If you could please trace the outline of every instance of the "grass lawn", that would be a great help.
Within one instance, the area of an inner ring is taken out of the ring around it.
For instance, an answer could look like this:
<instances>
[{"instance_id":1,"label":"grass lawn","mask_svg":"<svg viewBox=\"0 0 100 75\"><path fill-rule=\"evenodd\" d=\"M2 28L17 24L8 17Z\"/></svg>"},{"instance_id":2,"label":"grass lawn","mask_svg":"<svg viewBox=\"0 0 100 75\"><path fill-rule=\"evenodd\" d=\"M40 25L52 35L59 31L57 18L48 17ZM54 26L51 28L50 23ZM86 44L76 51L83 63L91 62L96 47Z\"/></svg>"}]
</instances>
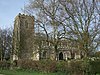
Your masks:
<instances>
[{"instance_id":1,"label":"grass lawn","mask_svg":"<svg viewBox=\"0 0 100 75\"><path fill-rule=\"evenodd\" d=\"M0 70L0 74L9 75L66 75L63 73L45 73L35 72L23 71L10 70Z\"/></svg>"},{"instance_id":2,"label":"grass lawn","mask_svg":"<svg viewBox=\"0 0 100 75\"><path fill-rule=\"evenodd\" d=\"M60 72L56 73L44 73L38 72L34 72L30 71L32 72L27 71L15 70L0 70L0 74L9 75L67 75L65 74ZM100 74L96 74L99 75L100 75Z\"/></svg>"}]
</instances>

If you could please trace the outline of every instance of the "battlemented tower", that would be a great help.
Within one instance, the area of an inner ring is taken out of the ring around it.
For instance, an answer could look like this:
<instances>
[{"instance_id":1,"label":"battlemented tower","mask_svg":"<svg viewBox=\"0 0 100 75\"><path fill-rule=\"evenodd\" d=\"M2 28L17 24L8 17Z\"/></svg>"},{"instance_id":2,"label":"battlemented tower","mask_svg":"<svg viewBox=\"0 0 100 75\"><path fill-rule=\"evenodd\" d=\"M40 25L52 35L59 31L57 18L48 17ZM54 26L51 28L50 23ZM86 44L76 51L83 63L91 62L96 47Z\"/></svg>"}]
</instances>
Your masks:
<instances>
[{"instance_id":1,"label":"battlemented tower","mask_svg":"<svg viewBox=\"0 0 100 75\"><path fill-rule=\"evenodd\" d=\"M20 14L16 16L15 19L14 25L13 36L13 60L24 59L31 59L32 55L33 57L34 45L34 16L24 15L26 14L22 14L18 13Z\"/></svg>"}]
</instances>

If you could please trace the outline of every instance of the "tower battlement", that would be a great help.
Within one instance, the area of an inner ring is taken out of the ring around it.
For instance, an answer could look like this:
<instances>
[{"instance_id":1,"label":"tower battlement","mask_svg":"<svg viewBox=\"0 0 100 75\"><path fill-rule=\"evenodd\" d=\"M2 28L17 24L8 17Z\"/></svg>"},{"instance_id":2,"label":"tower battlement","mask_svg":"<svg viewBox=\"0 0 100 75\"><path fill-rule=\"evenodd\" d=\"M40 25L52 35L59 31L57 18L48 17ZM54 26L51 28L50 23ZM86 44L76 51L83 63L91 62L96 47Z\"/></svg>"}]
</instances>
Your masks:
<instances>
[{"instance_id":1,"label":"tower battlement","mask_svg":"<svg viewBox=\"0 0 100 75\"><path fill-rule=\"evenodd\" d=\"M30 15L23 14L19 13L15 18L15 20L18 18L25 18L29 17L33 19L34 21L34 16Z\"/></svg>"},{"instance_id":2,"label":"tower battlement","mask_svg":"<svg viewBox=\"0 0 100 75\"><path fill-rule=\"evenodd\" d=\"M22 14L20 13L16 16L23 17L33 17L34 19L34 16L30 15Z\"/></svg>"}]
</instances>

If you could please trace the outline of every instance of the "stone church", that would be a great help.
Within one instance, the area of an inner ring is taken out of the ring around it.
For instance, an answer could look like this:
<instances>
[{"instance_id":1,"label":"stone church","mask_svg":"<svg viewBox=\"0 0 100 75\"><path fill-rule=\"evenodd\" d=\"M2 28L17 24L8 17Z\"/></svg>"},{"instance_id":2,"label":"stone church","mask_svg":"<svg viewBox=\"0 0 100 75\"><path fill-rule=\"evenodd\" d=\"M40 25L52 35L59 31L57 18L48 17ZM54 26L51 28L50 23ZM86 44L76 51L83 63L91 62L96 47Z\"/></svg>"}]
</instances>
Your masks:
<instances>
[{"instance_id":1,"label":"stone church","mask_svg":"<svg viewBox=\"0 0 100 75\"><path fill-rule=\"evenodd\" d=\"M13 60L24 59L31 59L36 60L45 59L49 59L54 60L55 56L54 48L50 42L47 46L46 44L47 43L43 41L41 45L42 49L41 47L42 50L40 51L38 47L35 43L34 41L34 37L36 34L34 30L34 16L33 16L22 14L19 13L15 18L14 24L13 37ZM70 42L66 40L62 40L61 42L60 40L60 43L58 47L58 51L59 51L57 56L59 60L67 60L72 58L74 59L81 58L81 54L82 54L77 47L77 50L76 47L72 44L75 42L71 43L68 43ZM44 42L45 44L43 44Z\"/></svg>"}]
</instances>

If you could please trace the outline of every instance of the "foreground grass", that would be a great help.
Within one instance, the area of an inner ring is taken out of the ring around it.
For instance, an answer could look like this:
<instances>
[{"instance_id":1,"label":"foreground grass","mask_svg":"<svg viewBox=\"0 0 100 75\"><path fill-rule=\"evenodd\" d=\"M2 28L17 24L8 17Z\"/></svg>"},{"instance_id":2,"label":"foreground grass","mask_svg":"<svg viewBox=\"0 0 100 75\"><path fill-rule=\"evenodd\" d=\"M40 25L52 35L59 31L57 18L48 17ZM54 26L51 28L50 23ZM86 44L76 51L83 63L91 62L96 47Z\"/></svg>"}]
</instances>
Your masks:
<instances>
[{"instance_id":1,"label":"foreground grass","mask_svg":"<svg viewBox=\"0 0 100 75\"><path fill-rule=\"evenodd\" d=\"M0 74L9 75L65 75L65 74L60 72L58 73L46 73L34 72L25 71L13 70L0 70Z\"/></svg>"},{"instance_id":2,"label":"foreground grass","mask_svg":"<svg viewBox=\"0 0 100 75\"><path fill-rule=\"evenodd\" d=\"M0 70L0 74L9 75L67 75L61 72L53 73L46 73L38 72L34 71L36 72L30 71L32 72L28 71L16 70ZM100 75L100 74L96 74L96 75Z\"/></svg>"}]
</instances>

